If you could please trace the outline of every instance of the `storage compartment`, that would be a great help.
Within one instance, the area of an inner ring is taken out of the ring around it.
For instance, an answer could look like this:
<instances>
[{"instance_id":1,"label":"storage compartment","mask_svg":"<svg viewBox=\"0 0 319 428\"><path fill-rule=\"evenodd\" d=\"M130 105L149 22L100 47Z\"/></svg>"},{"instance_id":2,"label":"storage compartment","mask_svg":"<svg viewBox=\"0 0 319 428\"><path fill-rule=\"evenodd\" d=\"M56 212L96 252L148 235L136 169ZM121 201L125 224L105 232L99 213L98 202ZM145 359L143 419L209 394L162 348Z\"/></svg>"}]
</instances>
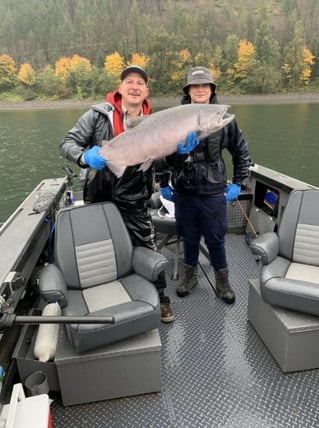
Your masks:
<instances>
[{"instance_id":1,"label":"storage compartment","mask_svg":"<svg viewBox=\"0 0 319 428\"><path fill-rule=\"evenodd\" d=\"M60 389L55 362L53 361L45 362L41 362L35 358L33 352L38 326L36 325L25 325L22 329L21 333L14 351L13 356L16 360L19 374L21 382L24 384L26 378L31 374L37 371L41 371L46 374L48 381L50 390L55 391L59 391ZM34 309L30 315L41 315L42 311L39 309Z\"/></svg>"},{"instance_id":2,"label":"storage compartment","mask_svg":"<svg viewBox=\"0 0 319 428\"><path fill-rule=\"evenodd\" d=\"M249 280L249 287L248 312L248 318L262 340L281 368L283 372L291 372L317 368L319 367L319 318L314 316L277 307L272 306L264 302L261 296L260 291L259 280Z\"/></svg>"},{"instance_id":3,"label":"storage compartment","mask_svg":"<svg viewBox=\"0 0 319 428\"><path fill-rule=\"evenodd\" d=\"M161 391L161 361L160 356L161 344L158 330L153 330L105 347L83 353L76 353L72 346L69 342L64 328L61 328L55 360L60 386L62 401L64 406L142 394Z\"/></svg>"}]
</instances>

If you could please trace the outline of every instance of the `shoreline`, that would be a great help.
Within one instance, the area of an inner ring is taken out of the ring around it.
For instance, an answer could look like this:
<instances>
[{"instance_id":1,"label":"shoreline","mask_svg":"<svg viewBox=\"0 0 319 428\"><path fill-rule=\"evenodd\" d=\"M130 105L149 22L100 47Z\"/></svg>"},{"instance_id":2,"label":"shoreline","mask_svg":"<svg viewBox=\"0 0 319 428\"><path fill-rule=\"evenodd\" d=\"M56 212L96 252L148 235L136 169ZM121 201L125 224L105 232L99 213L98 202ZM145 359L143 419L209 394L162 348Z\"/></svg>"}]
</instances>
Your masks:
<instances>
[{"instance_id":1,"label":"shoreline","mask_svg":"<svg viewBox=\"0 0 319 428\"><path fill-rule=\"evenodd\" d=\"M317 93L295 94L278 94L256 95L233 95L227 94L218 96L219 103L232 105L239 104L276 104L309 103L319 103L319 92ZM31 101L11 102L7 101L0 101L0 111L6 110L25 109L49 109L72 108L89 108L93 105L105 101L104 99L96 100L74 100L40 101L39 100ZM163 96L161 97L150 97L150 101L153 107L172 107L180 104L181 97Z\"/></svg>"}]
</instances>

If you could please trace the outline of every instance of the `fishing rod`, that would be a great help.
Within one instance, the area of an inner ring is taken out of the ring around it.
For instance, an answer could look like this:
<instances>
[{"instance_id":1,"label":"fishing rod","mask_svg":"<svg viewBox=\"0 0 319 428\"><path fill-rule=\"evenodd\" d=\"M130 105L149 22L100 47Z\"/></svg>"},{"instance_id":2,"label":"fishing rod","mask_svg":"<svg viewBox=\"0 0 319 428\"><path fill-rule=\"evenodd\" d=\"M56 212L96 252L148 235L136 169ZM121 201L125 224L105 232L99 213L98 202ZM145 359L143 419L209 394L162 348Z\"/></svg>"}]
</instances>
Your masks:
<instances>
[{"instance_id":1,"label":"fishing rod","mask_svg":"<svg viewBox=\"0 0 319 428\"><path fill-rule=\"evenodd\" d=\"M206 278L206 279L213 290L216 296L219 297L218 293L214 285L208 276L201 263L199 261L198 263L203 273Z\"/></svg>"},{"instance_id":2,"label":"fishing rod","mask_svg":"<svg viewBox=\"0 0 319 428\"><path fill-rule=\"evenodd\" d=\"M236 198L236 200L249 226L253 233L255 238L258 236L258 233L251 222L246 213L243 207L238 198ZM206 279L211 287L215 293L217 297L219 297L218 293L214 285L208 276L201 263L200 262L198 263Z\"/></svg>"},{"instance_id":3,"label":"fishing rod","mask_svg":"<svg viewBox=\"0 0 319 428\"><path fill-rule=\"evenodd\" d=\"M70 324L74 323L79 324L114 324L115 322L114 316L73 316L51 315L17 315L14 313L5 312L5 309L8 308L8 304L4 298L0 295L0 333L3 333L13 326L13 324Z\"/></svg>"},{"instance_id":4,"label":"fishing rod","mask_svg":"<svg viewBox=\"0 0 319 428\"><path fill-rule=\"evenodd\" d=\"M254 235L255 239L258 235L258 233L249 219L243 207L238 198L236 198L236 200L249 226L255 236Z\"/></svg>"},{"instance_id":5,"label":"fishing rod","mask_svg":"<svg viewBox=\"0 0 319 428\"><path fill-rule=\"evenodd\" d=\"M34 325L41 324L74 324L72 323L81 324L114 324L115 321L113 316L51 316L33 315L27 316L21 315L17 315L4 312L5 313L0 314L0 333L4 333L6 331L15 324L30 324Z\"/></svg>"}]
</instances>

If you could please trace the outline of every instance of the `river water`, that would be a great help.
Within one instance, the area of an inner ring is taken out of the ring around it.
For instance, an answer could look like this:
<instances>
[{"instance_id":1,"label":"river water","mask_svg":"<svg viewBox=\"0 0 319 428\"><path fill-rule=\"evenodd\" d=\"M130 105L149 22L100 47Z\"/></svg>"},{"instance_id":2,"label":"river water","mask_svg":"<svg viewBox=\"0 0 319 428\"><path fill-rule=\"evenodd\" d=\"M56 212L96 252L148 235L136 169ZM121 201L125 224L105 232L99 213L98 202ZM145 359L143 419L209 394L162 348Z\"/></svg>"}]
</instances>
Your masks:
<instances>
[{"instance_id":1,"label":"river water","mask_svg":"<svg viewBox=\"0 0 319 428\"><path fill-rule=\"evenodd\" d=\"M59 153L59 143L67 131L72 127L79 117L87 109L77 108L68 109L28 110L13 110L0 112L0 167L1 174L0 207L0 223L6 220L34 187L44 178L64 177L63 165L69 165L77 173L78 169L74 164L70 165ZM319 152L319 103L299 103L301 104L234 105L229 112L235 113L237 121L243 131L248 142L251 158L254 162L279 171L319 187L319 174L318 170ZM229 166L229 159L226 154L226 161ZM78 180L75 179L75 188Z\"/></svg>"}]
</instances>

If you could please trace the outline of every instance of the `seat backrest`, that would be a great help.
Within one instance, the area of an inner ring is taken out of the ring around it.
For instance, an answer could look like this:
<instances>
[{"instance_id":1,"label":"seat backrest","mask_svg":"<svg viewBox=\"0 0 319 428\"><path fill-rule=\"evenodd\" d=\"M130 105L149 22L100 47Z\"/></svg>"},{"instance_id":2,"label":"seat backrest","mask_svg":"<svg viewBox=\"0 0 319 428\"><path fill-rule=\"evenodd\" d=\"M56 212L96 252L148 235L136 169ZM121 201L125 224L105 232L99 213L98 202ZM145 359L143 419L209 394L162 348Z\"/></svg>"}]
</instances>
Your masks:
<instances>
[{"instance_id":1,"label":"seat backrest","mask_svg":"<svg viewBox=\"0 0 319 428\"><path fill-rule=\"evenodd\" d=\"M319 189L309 189L305 190L295 190L290 193L289 198L282 217L278 232L280 244L279 255L297 263L301 263L319 266Z\"/></svg>"},{"instance_id":2,"label":"seat backrest","mask_svg":"<svg viewBox=\"0 0 319 428\"><path fill-rule=\"evenodd\" d=\"M133 249L131 239L118 209L112 202L106 202L62 209L57 213L55 236L55 263L61 270L68 288L73 289L83 289L112 281L129 273L132 268L132 255Z\"/></svg>"}]
</instances>

